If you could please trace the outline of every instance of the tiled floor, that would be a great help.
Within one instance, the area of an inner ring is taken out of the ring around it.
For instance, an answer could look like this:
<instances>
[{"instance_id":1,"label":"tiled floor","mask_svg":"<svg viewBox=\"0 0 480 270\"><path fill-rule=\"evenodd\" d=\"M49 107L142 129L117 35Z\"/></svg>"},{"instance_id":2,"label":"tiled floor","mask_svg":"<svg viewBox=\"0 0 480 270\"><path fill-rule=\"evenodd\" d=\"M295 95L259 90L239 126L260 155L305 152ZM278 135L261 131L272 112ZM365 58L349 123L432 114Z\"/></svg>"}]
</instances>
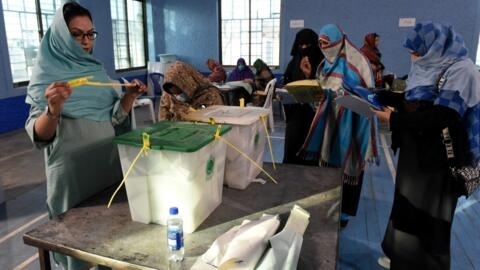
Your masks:
<instances>
[{"instance_id":1,"label":"tiled floor","mask_svg":"<svg viewBox=\"0 0 480 270\"><path fill-rule=\"evenodd\" d=\"M5 134L0 134L0 181L2 185L0 189L0 269L26 269L30 270L39 269L36 249L23 244L22 237L23 233L46 221L47 217L44 204L45 198L45 179L43 163L43 155L41 151L33 150L23 129ZM338 269L346 270L355 269L369 270L382 269L376 262L381 253L380 244L390 210L393 191L395 168L395 159L389 149L389 133L383 128L380 139L382 157L380 166L371 166L367 168L358 214L340 234L340 241ZM458 270L469 269L480 269L480 247L477 243L480 239L480 205L478 201L480 197L478 193L468 200L460 199L458 206L454 224L452 242L452 269ZM275 112L275 131L271 136L271 141L273 157L276 162L280 162L283 157L283 142L285 126L281 113L276 103ZM138 126L143 126L151 123L147 107L137 109L137 120ZM271 155L266 147L264 157L264 161L271 161Z\"/></svg>"}]
</instances>

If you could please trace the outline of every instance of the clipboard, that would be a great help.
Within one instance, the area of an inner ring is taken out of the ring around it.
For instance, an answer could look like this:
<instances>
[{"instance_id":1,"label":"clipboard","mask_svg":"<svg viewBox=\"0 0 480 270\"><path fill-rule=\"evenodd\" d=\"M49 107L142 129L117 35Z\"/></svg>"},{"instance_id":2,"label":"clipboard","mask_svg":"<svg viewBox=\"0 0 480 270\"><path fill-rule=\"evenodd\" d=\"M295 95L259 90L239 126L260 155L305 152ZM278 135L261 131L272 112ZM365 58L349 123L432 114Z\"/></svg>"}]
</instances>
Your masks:
<instances>
[{"instance_id":1,"label":"clipboard","mask_svg":"<svg viewBox=\"0 0 480 270\"><path fill-rule=\"evenodd\" d=\"M372 117L375 113L371 110L373 108L372 105L366 101L356 96L352 95L346 95L342 96L337 96L334 100L337 104L342 106L360 115L368 118Z\"/></svg>"}]
</instances>

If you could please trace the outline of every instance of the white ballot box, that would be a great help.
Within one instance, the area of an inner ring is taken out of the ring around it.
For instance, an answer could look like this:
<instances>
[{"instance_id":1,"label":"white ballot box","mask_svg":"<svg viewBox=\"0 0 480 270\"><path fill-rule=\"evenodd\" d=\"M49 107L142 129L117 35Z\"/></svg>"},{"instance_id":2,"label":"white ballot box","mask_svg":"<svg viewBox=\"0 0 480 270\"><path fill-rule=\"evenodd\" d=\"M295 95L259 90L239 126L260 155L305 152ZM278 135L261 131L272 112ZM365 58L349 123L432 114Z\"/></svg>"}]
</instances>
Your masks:
<instances>
[{"instance_id":1,"label":"white ballot box","mask_svg":"<svg viewBox=\"0 0 480 270\"><path fill-rule=\"evenodd\" d=\"M228 147L227 151L224 183L231 188L244 189L255 179L261 171L263 164L263 157L266 139L267 136L265 126L268 122L268 116L269 110L258 107L249 107L225 106L215 105L204 109L191 112L186 116L186 120L192 121L207 122L223 123L231 125L231 130L224 138L252 160L247 158L234 148Z\"/></svg>"},{"instance_id":2,"label":"white ballot box","mask_svg":"<svg viewBox=\"0 0 480 270\"><path fill-rule=\"evenodd\" d=\"M153 223L166 225L170 207L177 206L184 222L184 231L191 234L212 212L221 203L227 145L220 140L214 139L218 126L201 123L162 121L148 127L140 129L118 136L114 140L118 147L121 164L124 175L130 170L125 182L126 189L132 220L144 223ZM148 134L151 149L146 154L141 156L134 162L144 144L144 134ZM222 136L229 131L231 127L223 124L218 131Z\"/></svg>"}]
</instances>

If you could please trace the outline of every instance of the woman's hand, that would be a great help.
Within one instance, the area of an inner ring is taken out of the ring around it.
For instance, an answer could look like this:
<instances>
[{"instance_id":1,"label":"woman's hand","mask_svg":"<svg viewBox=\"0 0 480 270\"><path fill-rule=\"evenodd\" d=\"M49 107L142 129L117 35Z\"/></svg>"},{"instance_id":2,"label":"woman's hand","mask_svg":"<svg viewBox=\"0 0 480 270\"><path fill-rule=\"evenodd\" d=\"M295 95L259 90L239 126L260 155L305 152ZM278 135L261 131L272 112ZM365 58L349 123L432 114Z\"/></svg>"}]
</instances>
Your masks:
<instances>
[{"instance_id":1,"label":"woman's hand","mask_svg":"<svg viewBox=\"0 0 480 270\"><path fill-rule=\"evenodd\" d=\"M300 68L304 74L306 78L310 78L312 71L312 67L307 56L306 56L302 58L300 64Z\"/></svg>"},{"instance_id":2,"label":"woman's hand","mask_svg":"<svg viewBox=\"0 0 480 270\"><path fill-rule=\"evenodd\" d=\"M132 80L130 83L131 86L126 87L126 90L125 95L129 95L133 98L136 98L141 95L147 92L148 89L146 85L141 81L137 79Z\"/></svg>"},{"instance_id":3,"label":"woman's hand","mask_svg":"<svg viewBox=\"0 0 480 270\"><path fill-rule=\"evenodd\" d=\"M67 82L54 82L48 86L45 92L45 97L48 105L49 113L55 117L60 117L61 112L62 112L65 101L69 98L73 90Z\"/></svg>"},{"instance_id":4,"label":"woman's hand","mask_svg":"<svg viewBox=\"0 0 480 270\"><path fill-rule=\"evenodd\" d=\"M59 123L60 118L64 105L66 101L71 95L73 90L71 86L66 82L53 82L46 88L44 96L46 100L47 104L46 111L41 114L39 118L35 121L34 125L35 141L52 141L56 133L57 124Z\"/></svg>"},{"instance_id":5,"label":"woman's hand","mask_svg":"<svg viewBox=\"0 0 480 270\"><path fill-rule=\"evenodd\" d=\"M136 98L143 94L147 92L148 88L147 87L144 83L137 79L134 79L131 83L130 81L131 86L126 87L125 95L124 96L121 101L122 106L125 111L129 113L132 108Z\"/></svg>"},{"instance_id":6,"label":"woman's hand","mask_svg":"<svg viewBox=\"0 0 480 270\"><path fill-rule=\"evenodd\" d=\"M372 110L377 116L380 121L384 122L389 123L391 112L392 114L392 110L390 108L386 107L385 106L383 110L378 110L372 109Z\"/></svg>"}]
</instances>

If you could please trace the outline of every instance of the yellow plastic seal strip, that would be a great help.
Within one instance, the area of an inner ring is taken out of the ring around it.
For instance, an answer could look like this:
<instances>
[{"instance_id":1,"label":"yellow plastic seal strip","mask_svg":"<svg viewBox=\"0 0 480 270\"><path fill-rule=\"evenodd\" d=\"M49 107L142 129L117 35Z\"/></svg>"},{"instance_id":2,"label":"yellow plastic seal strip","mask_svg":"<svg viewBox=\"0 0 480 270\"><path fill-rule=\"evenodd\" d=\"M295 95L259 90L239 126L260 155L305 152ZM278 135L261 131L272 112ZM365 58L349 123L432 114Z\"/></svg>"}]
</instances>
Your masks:
<instances>
[{"instance_id":1,"label":"yellow plastic seal strip","mask_svg":"<svg viewBox=\"0 0 480 270\"><path fill-rule=\"evenodd\" d=\"M148 155L148 151L149 151L151 146L150 141L149 134L143 132L142 137L143 145L139 152L128 169L124 176L124 177L121 182L112 195L108 203L107 208L109 208L114 198L120 189L123 185L134 166L138 160L142 155Z\"/></svg>"},{"instance_id":2,"label":"yellow plastic seal strip","mask_svg":"<svg viewBox=\"0 0 480 270\"><path fill-rule=\"evenodd\" d=\"M261 115L260 118L263 124L264 128L267 138L268 146L272 164L274 169L276 170L275 160L274 159L273 150L271 142L270 134L267 125L267 121L268 115Z\"/></svg>"},{"instance_id":3,"label":"yellow plastic seal strip","mask_svg":"<svg viewBox=\"0 0 480 270\"><path fill-rule=\"evenodd\" d=\"M212 117L211 118L210 116L209 121L211 125L215 125L216 123L215 119Z\"/></svg>"},{"instance_id":4,"label":"yellow plastic seal strip","mask_svg":"<svg viewBox=\"0 0 480 270\"><path fill-rule=\"evenodd\" d=\"M72 87L76 87L82 85L84 85L89 79L93 77L94 76L88 76L86 77L81 77L68 81L68 84Z\"/></svg>"},{"instance_id":5,"label":"yellow plastic seal strip","mask_svg":"<svg viewBox=\"0 0 480 270\"><path fill-rule=\"evenodd\" d=\"M94 76L88 76L86 77L82 77L74 79L68 81L68 84L72 87L77 87L82 85L101 86L123 86L130 87L136 85L132 83L122 83L104 82L100 82L90 81L89 79L93 77Z\"/></svg>"},{"instance_id":6,"label":"yellow plastic seal strip","mask_svg":"<svg viewBox=\"0 0 480 270\"><path fill-rule=\"evenodd\" d=\"M224 142L230 147L239 153L252 163L254 165L267 175L268 179L269 177L271 181L278 185L278 182L267 172L258 164L246 154L220 135L221 124L217 128L216 135L215 133L214 138L220 140Z\"/></svg>"}]
</instances>

